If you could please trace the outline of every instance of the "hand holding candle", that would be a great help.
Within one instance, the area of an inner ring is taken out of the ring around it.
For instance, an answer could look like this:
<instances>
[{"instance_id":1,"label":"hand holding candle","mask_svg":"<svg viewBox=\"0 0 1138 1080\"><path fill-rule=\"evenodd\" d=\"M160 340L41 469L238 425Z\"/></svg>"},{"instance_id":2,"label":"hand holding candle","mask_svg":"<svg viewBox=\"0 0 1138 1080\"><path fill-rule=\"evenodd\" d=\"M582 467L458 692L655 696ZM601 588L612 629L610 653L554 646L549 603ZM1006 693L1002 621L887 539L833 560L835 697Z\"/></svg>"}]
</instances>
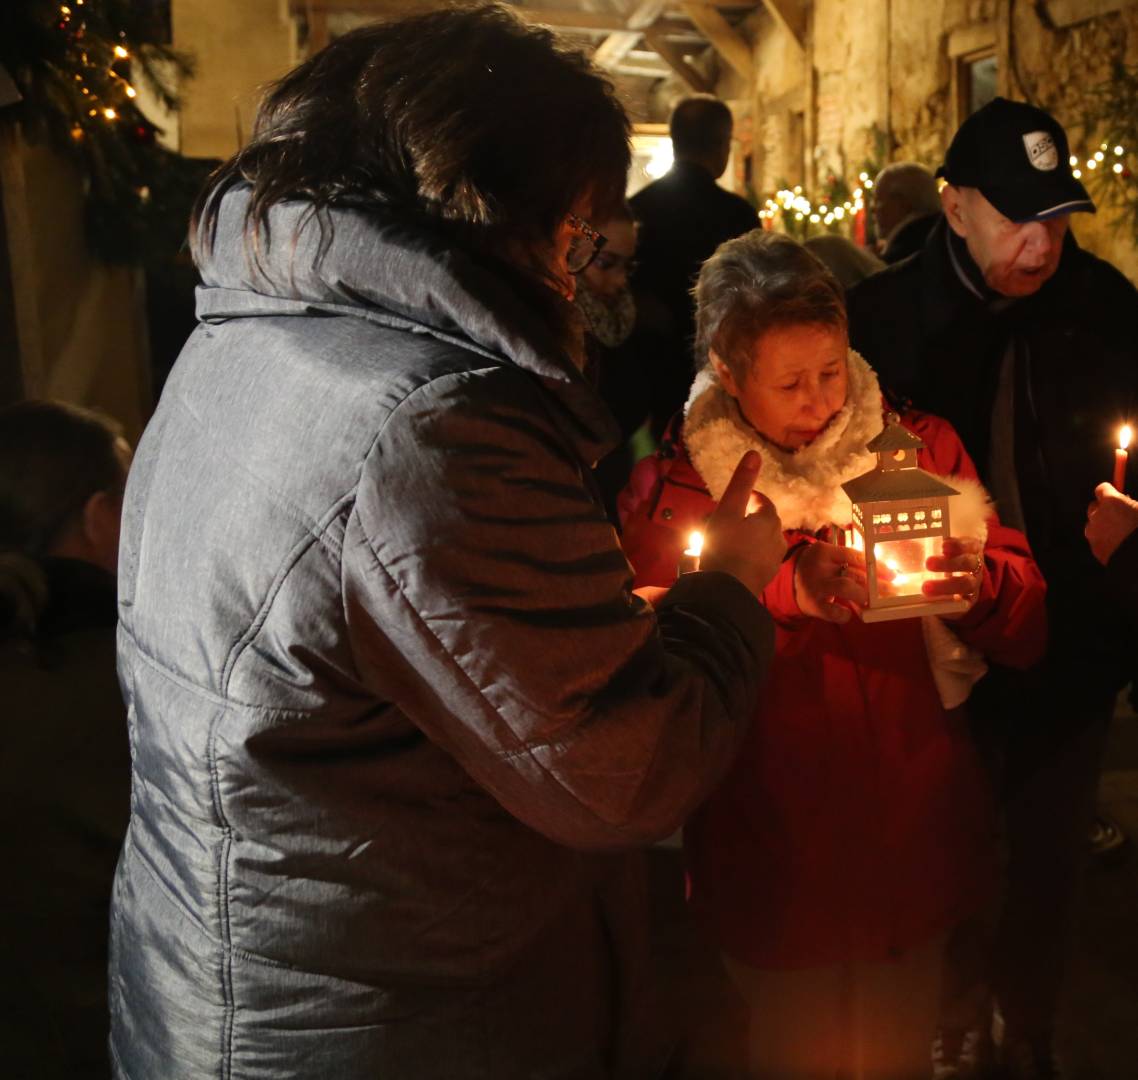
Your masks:
<instances>
[{"instance_id":1,"label":"hand holding candle","mask_svg":"<svg viewBox=\"0 0 1138 1080\"><path fill-rule=\"evenodd\" d=\"M755 596L759 596L779 570L786 547L778 515L772 503L755 490L761 466L761 456L752 450L743 455L716 508L707 520L700 562L701 570L728 573L740 580Z\"/></svg>"},{"instance_id":2,"label":"hand holding candle","mask_svg":"<svg viewBox=\"0 0 1138 1080\"><path fill-rule=\"evenodd\" d=\"M1127 424L1121 428L1119 436L1119 446L1115 451L1113 479L1113 486L1118 492L1125 493L1125 483L1128 458L1128 447L1132 434L1131 427Z\"/></svg>"}]
</instances>

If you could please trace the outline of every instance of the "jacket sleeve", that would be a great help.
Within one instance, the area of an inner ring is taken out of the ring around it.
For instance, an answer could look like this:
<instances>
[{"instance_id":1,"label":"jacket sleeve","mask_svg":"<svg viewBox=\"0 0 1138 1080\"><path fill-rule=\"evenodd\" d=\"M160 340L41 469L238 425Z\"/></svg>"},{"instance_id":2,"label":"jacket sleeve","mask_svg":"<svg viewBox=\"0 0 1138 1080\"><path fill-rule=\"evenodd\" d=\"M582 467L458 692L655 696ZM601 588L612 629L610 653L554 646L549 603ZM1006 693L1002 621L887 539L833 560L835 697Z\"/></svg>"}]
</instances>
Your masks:
<instances>
[{"instance_id":1,"label":"jacket sleeve","mask_svg":"<svg viewBox=\"0 0 1138 1080\"><path fill-rule=\"evenodd\" d=\"M1125 602L1132 611L1138 604L1138 531L1135 531L1120 544L1108 562L1106 570L1107 580L1112 591L1117 595L1125 598Z\"/></svg>"},{"instance_id":2,"label":"jacket sleeve","mask_svg":"<svg viewBox=\"0 0 1138 1080\"><path fill-rule=\"evenodd\" d=\"M993 509L987 521L987 537L984 549L985 572L979 597L970 611L951 626L961 639L981 652L991 661L1008 667L1027 668L1041 660L1047 645L1046 584L1032 554L1026 536L1018 530L1002 525ZM926 467L941 476L956 476L979 482L978 473L956 432L947 421L927 415L914 427L926 442L928 458Z\"/></svg>"},{"instance_id":3,"label":"jacket sleeve","mask_svg":"<svg viewBox=\"0 0 1138 1080\"><path fill-rule=\"evenodd\" d=\"M344 545L344 595L356 659L372 690L401 709L515 817L559 843L588 850L639 846L673 833L725 771L746 729L774 645L770 618L740 582L721 573L685 575L654 610L631 592L631 571L613 531L582 481L583 465L558 432L550 411L558 408L533 378L498 366L444 377L413 392L394 410L364 465Z\"/></svg>"}]
</instances>

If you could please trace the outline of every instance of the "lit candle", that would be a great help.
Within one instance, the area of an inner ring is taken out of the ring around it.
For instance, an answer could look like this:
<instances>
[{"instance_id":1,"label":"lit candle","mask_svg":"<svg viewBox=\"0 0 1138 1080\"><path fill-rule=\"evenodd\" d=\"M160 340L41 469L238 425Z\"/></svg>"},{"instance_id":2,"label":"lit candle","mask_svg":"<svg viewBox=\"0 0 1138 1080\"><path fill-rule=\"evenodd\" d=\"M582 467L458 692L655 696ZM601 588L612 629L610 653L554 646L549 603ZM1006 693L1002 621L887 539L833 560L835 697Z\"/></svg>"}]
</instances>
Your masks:
<instances>
[{"instance_id":1,"label":"lit candle","mask_svg":"<svg viewBox=\"0 0 1138 1080\"><path fill-rule=\"evenodd\" d=\"M679 565L679 574L698 571L703 543L703 534L699 531L692 531L689 535L687 548L682 553Z\"/></svg>"},{"instance_id":2,"label":"lit candle","mask_svg":"<svg viewBox=\"0 0 1138 1080\"><path fill-rule=\"evenodd\" d=\"M1128 455L1128 447L1132 434L1130 425L1123 425L1119 435L1119 447L1115 451L1113 486L1120 492L1124 492Z\"/></svg>"}]
</instances>

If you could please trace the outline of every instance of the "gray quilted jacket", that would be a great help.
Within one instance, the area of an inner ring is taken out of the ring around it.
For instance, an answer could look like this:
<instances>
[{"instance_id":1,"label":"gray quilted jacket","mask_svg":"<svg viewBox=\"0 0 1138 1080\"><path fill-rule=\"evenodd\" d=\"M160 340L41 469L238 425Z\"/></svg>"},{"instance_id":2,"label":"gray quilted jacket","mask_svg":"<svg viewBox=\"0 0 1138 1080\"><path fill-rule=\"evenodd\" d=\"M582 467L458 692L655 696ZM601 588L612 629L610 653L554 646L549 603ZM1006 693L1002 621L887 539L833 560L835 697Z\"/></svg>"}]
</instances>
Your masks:
<instances>
[{"instance_id":1,"label":"gray quilted jacket","mask_svg":"<svg viewBox=\"0 0 1138 1080\"><path fill-rule=\"evenodd\" d=\"M586 1078L619 1072L621 928L635 921L606 891L615 856L672 832L723 772L743 734L773 642L769 617L733 578L706 573L686 577L654 611L630 593L630 569L587 481L589 465L606 447L612 421L544 327L497 276L419 227L343 209L330 213L324 234L298 203L274 209L271 237L254 258L242 248L243 191L227 194L213 252L203 263L199 318L137 452L127 489L120 571L119 671L129 709L133 765L132 817L116 878L111 925L111 1051L119 1078Z\"/></svg>"}]
</instances>

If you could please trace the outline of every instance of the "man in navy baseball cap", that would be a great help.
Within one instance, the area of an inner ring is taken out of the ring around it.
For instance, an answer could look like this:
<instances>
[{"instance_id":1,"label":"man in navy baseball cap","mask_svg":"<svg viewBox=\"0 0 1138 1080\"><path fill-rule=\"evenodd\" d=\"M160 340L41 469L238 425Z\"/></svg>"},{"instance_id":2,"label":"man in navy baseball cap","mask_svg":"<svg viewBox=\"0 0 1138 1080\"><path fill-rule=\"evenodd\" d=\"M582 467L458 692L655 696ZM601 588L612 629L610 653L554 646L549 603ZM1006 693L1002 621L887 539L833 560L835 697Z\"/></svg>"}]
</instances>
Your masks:
<instances>
[{"instance_id":1,"label":"man in navy baseball cap","mask_svg":"<svg viewBox=\"0 0 1138 1080\"><path fill-rule=\"evenodd\" d=\"M976 266L967 266L972 286L982 293L1015 298L1033 294L1057 271L1071 212L1096 210L1084 186L1072 175L1067 138L1061 125L1046 112L1031 105L998 97L968 118L954 136L937 176L947 180L941 200L950 229L966 248Z\"/></svg>"}]
</instances>

